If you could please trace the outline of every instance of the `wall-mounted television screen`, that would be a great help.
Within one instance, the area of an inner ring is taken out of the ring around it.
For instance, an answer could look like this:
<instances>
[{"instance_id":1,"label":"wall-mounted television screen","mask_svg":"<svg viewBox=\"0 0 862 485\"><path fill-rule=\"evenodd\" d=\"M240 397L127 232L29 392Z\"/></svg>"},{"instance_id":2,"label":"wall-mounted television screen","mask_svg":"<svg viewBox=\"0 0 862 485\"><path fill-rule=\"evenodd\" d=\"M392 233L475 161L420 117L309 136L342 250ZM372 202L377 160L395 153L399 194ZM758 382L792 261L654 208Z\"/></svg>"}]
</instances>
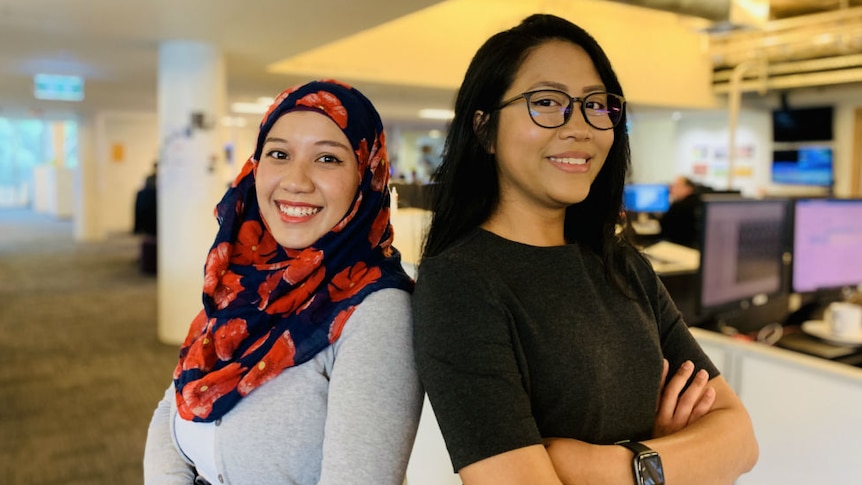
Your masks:
<instances>
[{"instance_id":1,"label":"wall-mounted television screen","mask_svg":"<svg viewBox=\"0 0 862 485\"><path fill-rule=\"evenodd\" d=\"M778 142L832 141L833 137L833 109L830 105L825 107L819 107L792 109L780 109L772 112L773 141Z\"/></svg>"},{"instance_id":2,"label":"wall-mounted television screen","mask_svg":"<svg viewBox=\"0 0 862 485\"><path fill-rule=\"evenodd\" d=\"M797 149L774 151L771 172L771 179L773 183L784 184L820 186L828 187L833 185L833 152L831 148L825 147L801 147Z\"/></svg>"}]
</instances>

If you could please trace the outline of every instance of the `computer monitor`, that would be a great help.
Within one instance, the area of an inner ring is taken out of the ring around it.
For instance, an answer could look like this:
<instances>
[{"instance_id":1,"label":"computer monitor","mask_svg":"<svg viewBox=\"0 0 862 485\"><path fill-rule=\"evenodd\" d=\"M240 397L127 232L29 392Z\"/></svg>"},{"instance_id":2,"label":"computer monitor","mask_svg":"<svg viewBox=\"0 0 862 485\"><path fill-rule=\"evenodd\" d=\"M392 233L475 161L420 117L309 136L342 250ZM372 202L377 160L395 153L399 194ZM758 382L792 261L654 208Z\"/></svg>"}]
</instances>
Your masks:
<instances>
[{"instance_id":1,"label":"computer monitor","mask_svg":"<svg viewBox=\"0 0 862 485\"><path fill-rule=\"evenodd\" d=\"M624 204L627 211L638 213L663 213L667 211L670 205L670 199L669 188L668 184L648 183L625 184L624 191Z\"/></svg>"},{"instance_id":2,"label":"computer monitor","mask_svg":"<svg viewBox=\"0 0 862 485\"><path fill-rule=\"evenodd\" d=\"M823 199L796 199L793 205L793 257L791 282L792 290L797 293L809 293L832 290L856 286L862 283L862 199L821 198Z\"/></svg>"},{"instance_id":3,"label":"computer monitor","mask_svg":"<svg viewBox=\"0 0 862 485\"><path fill-rule=\"evenodd\" d=\"M786 199L758 199L715 197L704 195L703 200L703 222L701 232L700 297L699 315L704 316L715 316L766 304L770 299L787 295L787 257L790 247L790 202Z\"/></svg>"}]
</instances>

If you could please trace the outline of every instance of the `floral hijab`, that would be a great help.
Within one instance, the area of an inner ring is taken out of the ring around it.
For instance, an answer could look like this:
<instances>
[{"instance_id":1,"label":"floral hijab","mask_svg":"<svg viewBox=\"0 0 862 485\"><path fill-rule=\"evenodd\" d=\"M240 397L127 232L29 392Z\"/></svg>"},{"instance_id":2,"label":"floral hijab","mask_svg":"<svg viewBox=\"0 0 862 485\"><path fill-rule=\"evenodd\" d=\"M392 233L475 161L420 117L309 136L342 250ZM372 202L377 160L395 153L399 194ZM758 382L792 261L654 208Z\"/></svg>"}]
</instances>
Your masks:
<instances>
[{"instance_id":1,"label":"floral hijab","mask_svg":"<svg viewBox=\"0 0 862 485\"><path fill-rule=\"evenodd\" d=\"M206 261L202 311L193 320L181 350L174 377L178 410L183 419L208 422L221 418L242 398L289 367L304 363L338 339L353 310L368 294L383 288L400 288L411 292L413 284L400 265L400 254L391 246L393 231L390 223L388 181L389 166L382 123L371 102L355 89L343 83L331 80L313 82L286 90L277 97L261 122L256 149L215 209L220 227ZM302 250L284 248L277 243L260 214L255 191L255 177L265 138L278 117L293 110L309 110L325 114L343 130L356 155L362 180L349 210L336 226L312 245Z\"/></svg>"}]
</instances>

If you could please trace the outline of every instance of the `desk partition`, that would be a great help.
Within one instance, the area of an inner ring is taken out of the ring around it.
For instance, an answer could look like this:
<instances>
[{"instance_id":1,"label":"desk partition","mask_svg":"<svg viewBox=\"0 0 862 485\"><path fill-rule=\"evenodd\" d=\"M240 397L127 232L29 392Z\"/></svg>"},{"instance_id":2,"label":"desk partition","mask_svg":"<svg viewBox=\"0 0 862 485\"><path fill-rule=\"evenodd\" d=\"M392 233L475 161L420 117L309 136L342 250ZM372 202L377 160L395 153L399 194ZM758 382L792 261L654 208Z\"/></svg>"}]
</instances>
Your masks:
<instances>
[{"instance_id":1,"label":"desk partition","mask_svg":"<svg viewBox=\"0 0 862 485\"><path fill-rule=\"evenodd\" d=\"M760 448L759 461L753 470L738 480L737 485L790 484L862 484L862 369L786 350L755 343L742 342L714 332L693 328L692 332L740 397L751 417Z\"/></svg>"}]
</instances>

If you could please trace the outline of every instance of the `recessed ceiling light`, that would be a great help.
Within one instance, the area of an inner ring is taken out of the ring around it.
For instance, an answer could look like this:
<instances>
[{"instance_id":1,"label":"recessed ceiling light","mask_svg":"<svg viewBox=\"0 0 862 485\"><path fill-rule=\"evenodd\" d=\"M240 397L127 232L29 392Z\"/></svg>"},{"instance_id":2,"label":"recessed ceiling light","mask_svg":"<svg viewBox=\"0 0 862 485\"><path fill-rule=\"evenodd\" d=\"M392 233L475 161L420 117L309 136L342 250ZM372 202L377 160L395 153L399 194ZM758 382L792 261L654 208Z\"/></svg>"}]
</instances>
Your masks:
<instances>
[{"instance_id":1,"label":"recessed ceiling light","mask_svg":"<svg viewBox=\"0 0 862 485\"><path fill-rule=\"evenodd\" d=\"M224 116L222 119L222 125L228 127L243 127L247 125L247 122L245 118L239 117Z\"/></svg>"},{"instance_id":2,"label":"recessed ceiling light","mask_svg":"<svg viewBox=\"0 0 862 485\"><path fill-rule=\"evenodd\" d=\"M454 111L449 109L432 109L423 109L419 110L419 117L423 119L450 120L454 117Z\"/></svg>"},{"instance_id":3,"label":"recessed ceiling light","mask_svg":"<svg viewBox=\"0 0 862 485\"><path fill-rule=\"evenodd\" d=\"M248 114L265 114L269 107L269 104L265 104L257 102L235 102L231 104L231 111L235 113Z\"/></svg>"}]
</instances>

